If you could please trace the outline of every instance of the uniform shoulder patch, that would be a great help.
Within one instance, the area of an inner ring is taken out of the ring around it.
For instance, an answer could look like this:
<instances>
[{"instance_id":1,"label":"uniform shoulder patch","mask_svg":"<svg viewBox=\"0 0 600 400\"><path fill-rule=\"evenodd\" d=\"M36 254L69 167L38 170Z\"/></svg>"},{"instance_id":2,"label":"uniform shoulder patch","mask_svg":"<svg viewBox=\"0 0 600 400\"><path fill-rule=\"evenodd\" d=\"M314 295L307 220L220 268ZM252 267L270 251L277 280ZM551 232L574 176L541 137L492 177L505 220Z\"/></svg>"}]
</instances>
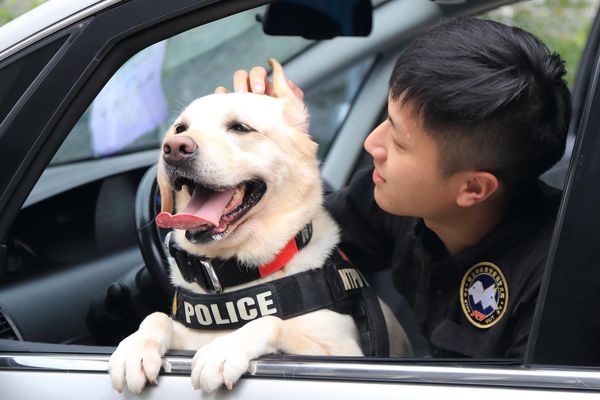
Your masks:
<instances>
[{"instance_id":1,"label":"uniform shoulder patch","mask_svg":"<svg viewBox=\"0 0 600 400\"><path fill-rule=\"evenodd\" d=\"M463 276L459 292L461 307L467 319L475 326L479 328L489 328L498 322L503 316L506 310L509 296L509 292L506 280L499 267L493 263L487 262L479 262L470 268Z\"/></svg>"}]
</instances>

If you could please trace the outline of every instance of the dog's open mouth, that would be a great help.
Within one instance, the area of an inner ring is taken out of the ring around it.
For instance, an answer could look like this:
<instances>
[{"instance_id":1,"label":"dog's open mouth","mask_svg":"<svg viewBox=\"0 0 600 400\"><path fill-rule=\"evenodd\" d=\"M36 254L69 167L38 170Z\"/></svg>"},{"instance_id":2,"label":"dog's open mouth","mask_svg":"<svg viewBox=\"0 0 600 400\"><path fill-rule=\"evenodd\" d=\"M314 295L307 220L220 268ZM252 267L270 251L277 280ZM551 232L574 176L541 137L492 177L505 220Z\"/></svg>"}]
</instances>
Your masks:
<instances>
[{"instance_id":1,"label":"dog's open mouth","mask_svg":"<svg viewBox=\"0 0 600 400\"><path fill-rule=\"evenodd\" d=\"M205 186L186 178L181 177L174 180L174 189L180 191L185 187L191 195L191 199L185 209L173 215L169 213L161 212L156 219L157 225L163 228L172 228L186 230L186 238L194 243L203 243L223 237L230 226L236 222L258 203L266 191L266 185L263 181L256 179L243 182L233 187L226 187L214 188Z\"/></svg>"}]
</instances>

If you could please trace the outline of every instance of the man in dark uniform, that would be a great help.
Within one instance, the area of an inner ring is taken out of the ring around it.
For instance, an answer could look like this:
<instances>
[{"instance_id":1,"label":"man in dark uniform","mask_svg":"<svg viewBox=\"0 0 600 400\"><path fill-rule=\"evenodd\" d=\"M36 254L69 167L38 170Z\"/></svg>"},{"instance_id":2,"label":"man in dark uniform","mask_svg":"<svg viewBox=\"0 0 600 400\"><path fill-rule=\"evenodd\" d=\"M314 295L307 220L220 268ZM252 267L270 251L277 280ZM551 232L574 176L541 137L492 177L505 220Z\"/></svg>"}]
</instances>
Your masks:
<instances>
[{"instance_id":1,"label":"man in dark uniform","mask_svg":"<svg viewBox=\"0 0 600 400\"><path fill-rule=\"evenodd\" d=\"M570 94L563 77L565 72L562 60L530 33L495 22L472 19L463 19L439 26L417 38L398 59L390 79L387 118L365 140L365 149L373 156L374 168L358 173L348 187L327 197L327 206L342 229L342 248L362 271L369 272L392 268L395 287L412 305L417 322L435 357L498 357L521 358L524 353L547 256L560 194L539 182L537 178L560 159L564 151L570 114ZM265 70L258 66L248 73L239 70L234 77L235 90L252 90L258 93L268 92Z\"/></svg>"},{"instance_id":2,"label":"man in dark uniform","mask_svg":"<svg viewBox=\"0 0 600 400\"><path fill-rule=\"evenodd\" d=\"M343 242L341 246L355 265L364 271L376 271L391 267L393 271L394 286L407 300L414 311L416 322L429 343L431 355L435 357L458 357L465 356L485 358L503 357L521 358L524 352L544 268L560 194L540 184L534 186L516 200L499 223L477 243L451 254L437 235L420 218L398 217L386 213L379 208L372 195L367 195L373 188L370 171L362 171L349 186L327 198L327 205L342 228ZM485 300L486 289L489 295L487 304Z\"/></svg>"},{"instance_id":3,"label":"man in dark uniform","mask_svg":"<svg viewBox=\"0 0 600 400\"><path fill-rule=\"evenodd\" d=\"M470 19L439 26L416 40L398 59L391 77L387 119L373 131L365 141L365 149L373 156L375 168L361 173L345 188L326 199L328 208L342 228L342 247L357 266L366 272L392 267L395 287L411 303L417 323L428 342L433 356L523 357L547 256L560 195L536 179L562 157L570 115L570 96L564 78L563 62L530 33L494 22Z\"/></svg>"}]
</instances>

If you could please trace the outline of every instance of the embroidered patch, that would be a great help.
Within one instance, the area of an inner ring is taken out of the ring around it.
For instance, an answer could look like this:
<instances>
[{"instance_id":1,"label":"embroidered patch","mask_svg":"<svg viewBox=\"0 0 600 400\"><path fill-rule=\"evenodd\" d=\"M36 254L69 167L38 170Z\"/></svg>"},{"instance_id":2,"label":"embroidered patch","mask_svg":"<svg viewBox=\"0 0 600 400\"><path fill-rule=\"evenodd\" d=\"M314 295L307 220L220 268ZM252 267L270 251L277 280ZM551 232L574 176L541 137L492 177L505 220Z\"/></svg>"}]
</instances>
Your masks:
<instances>
[{"instance_id":1,"label":"embroidered patch","mask_svg":"<svg viewBox=\"0 0 600 400\"><path fill-rule=\"evenodd\" d=\"M505 277L498 266L489 262L480 262L471 267L465 274L462 280L459 293L462 310L469 321L478 328L489 328L499 321L502 317L507 307L509 292Z\"/></svg>"}]
</instances>

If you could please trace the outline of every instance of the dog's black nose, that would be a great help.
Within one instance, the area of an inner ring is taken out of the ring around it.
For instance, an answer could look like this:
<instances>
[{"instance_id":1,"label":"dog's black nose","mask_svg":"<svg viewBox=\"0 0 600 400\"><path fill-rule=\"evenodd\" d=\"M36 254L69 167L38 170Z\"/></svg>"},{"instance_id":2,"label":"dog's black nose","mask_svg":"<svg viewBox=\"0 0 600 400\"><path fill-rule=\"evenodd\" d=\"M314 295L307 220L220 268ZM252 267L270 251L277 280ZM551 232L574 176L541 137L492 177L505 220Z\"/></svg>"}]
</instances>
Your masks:
<instances>
[{"instance_id":1,"label":"dog's black nose","mask_svg":"<svg viewBox=\"0 0 600 400\"><path fill-rule=\"evenodd\" d=\"M174 164L179 163L188 159L197 153L198 147L197 143L191 138L187 136L175 135L166 140L163 145L163 158L168 162Z\"/></svg>"}]
</instances>

